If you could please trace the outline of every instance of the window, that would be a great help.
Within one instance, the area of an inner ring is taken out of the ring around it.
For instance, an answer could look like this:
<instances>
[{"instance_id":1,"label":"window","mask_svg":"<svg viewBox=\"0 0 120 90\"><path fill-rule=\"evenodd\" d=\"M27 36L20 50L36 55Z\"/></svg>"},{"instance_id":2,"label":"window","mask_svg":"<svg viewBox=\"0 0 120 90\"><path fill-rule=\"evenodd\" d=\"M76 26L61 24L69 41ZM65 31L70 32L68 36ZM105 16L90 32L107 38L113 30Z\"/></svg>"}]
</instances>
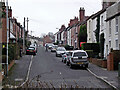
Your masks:
<instances>
[{"instance_id":1,"label":"window","mask_svg":"<svg viewBox=\"0 0 120 90\"><path fill-rule=\"evenodd\" d=\"M111 19L109 22L109 35L111 35Z\"/></svg>"},{"instance_id":2,"label":"window","mask_svg":"<svg viewBox=\"0 0 120 90\"><path fill-rule=\"evenodd\" d=\"M118 33L118 17L116 17L116 33Z\"/></svg>"},{"instance_id":3,"label":"window","mask_svg":"<svg viewBox=\"0 0 120 90\"><path fill-rule=\"evenodd\" d=\"M118 39L115 40L116 45L116 49L118 49Z\"/></svg>"},{"instance_id":4,"label":"window","mask_svg":"<svg viewBox=\"0 0 120 90\"><path fill-rule=\"evenodd\" d=\"M111 48L111 41L109 41L109 48Z\"/></svg>"},{"instance_id":5,"label":"window","mask_svg":"<svg viewBox=\"0 0 120 90\"><path fill-rule=\"evenodd\" d=\"M103 16L101 16L101 24L103 27Z\"/></svg>"},{"instance_id":6,"label":"window","mask_svg":"<svg viewBox=\"0 0 120 90\"><path fill-rule=\"evenodd\" d=\"M74 56L72 57L78 57L87 56L85 52L78 52L74 53Z\"/></svg>"}]
</instances>

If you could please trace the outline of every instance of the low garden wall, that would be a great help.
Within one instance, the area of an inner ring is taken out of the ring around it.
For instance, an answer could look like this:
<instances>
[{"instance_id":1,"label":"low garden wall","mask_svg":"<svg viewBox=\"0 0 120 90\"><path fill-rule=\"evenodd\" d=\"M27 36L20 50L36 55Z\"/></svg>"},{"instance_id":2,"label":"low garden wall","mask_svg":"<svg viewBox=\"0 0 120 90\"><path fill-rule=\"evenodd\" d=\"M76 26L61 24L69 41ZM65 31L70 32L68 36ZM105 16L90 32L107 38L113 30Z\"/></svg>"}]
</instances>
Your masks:
<instances>
[{"instance_id":1,"label":"low garden wall","mask_svg":"<svg viewBox=\"0 0 120 90\"><path fill-rule=\"evenodd\" d=\"M89 61L90 62L98 66L105 68L107 68L107 60L105 60L94 58L90 58L88 59Z\"/></svg>"},{"instance_id":2,"label":"low garden wall","mask_svg":"<svg viewBox=\"0 0 120 90\"><path fill-rule=\"evenodd\" d=\"M98 66L105 68L108 68L106 69L110 71L117 70L118 70L118 65L120 61L120 50L114 50L107 56L107 60L105 60L94 58L89 58L88 60L92 63Z\"/></svg>"}]
</instances>

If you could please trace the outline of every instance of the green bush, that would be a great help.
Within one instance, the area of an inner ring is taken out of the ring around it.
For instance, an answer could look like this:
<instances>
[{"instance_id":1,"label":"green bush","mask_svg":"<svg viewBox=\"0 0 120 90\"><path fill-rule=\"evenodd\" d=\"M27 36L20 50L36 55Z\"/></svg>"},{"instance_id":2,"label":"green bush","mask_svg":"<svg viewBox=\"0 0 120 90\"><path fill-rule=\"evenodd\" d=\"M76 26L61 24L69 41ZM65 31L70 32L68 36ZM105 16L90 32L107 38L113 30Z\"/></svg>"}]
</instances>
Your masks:
<instances>
[{"instance_id":1,"label":"green bush","mask_svg":"<svg viewBox=\"0 0 120 90\"><path fill-rule=\"evenodd\" d=\"M73 50L75 48L72 46L66 45L64 46L66 50Z\"/></svg>"},{"instance_id":2,"label":"green bush","mask_svg":"<svg viewBox=\"0 0 120 90\"><path fill-rule=\"evenodd\" d=\"M15 55L16 51L15 52L16 46L13 44L9 44L8 48L8 52L9 60L8 58L9 62L9 63L13 60L15 59Z\"/></svg>"},{"instance_id":3,"label":"green bush","mask_svg":"<svg viewBox=\"0 0 120 90\"><path fill-rule=\"evenodd\" d=\"M88 58L93 57L93 50L84 50L87 52L88 56Z\"/></svg>"},{"instance_id":4,"label":"green bush","mask_svg":"<svg viewBox=\"0 0 120 90\"><path fill-rule=\"evenodd\" d=\"M98 52L99 53L100 52L100 48L99 43L83 43L81 47L82 50L93 50L93 52Z\"/></svg>"},{"instance_id":5,"label":"green bush","mask_svg":"<svg viewBox=\"0 0 120 90\"><path fill-rule=\"evenodd\" d=\"M89 57L98 58L99 56L100 48L99 43L83 43L81 47L81 49L87 51Z\"/></svg>"}]
</instances>

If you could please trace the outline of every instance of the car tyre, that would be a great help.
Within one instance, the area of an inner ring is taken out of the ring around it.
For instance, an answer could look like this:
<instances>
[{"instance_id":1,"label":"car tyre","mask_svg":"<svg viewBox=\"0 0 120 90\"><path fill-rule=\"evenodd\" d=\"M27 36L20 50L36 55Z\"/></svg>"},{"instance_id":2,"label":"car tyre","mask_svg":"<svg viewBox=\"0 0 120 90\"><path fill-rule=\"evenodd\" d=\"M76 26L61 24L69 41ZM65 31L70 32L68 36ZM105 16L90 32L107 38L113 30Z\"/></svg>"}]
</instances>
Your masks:
<instances>
[{"instance_id":1,"label":"car tyre","mask_svg":"<svg viewBox=\"0 0 120 90\"><path fill-rule=\"evenodd\" d=\"M69 64L66 60L66 65L69 66Z\"/></svg>"},{"instance_id":2,"label":"car tyre","mask_svg":"<svg viewBox=\"0 0 120 90\"><path fill-rule=\"evenodd\" d=\"M56 56L57 57L58 57L57 53Z\"/></svg>"},{"instance_id":3,"label":"car tyre","mask_svg":"<svg viewBox=\"0 0 120 90\"><path fill-rule=\"evenodd\" d=\"M73 66L70 62L70 67L72 70Z\"/></svg>"},{"instance_id":4,"label":"car tyre","mask_svg":"<svg viewBox=\"0 0 120 90\"><path fill-rule=\"evenodd\" d=\"M86 64L85 66L86 70L88 68L88 64Z\"/></svg>"}]
</instances>

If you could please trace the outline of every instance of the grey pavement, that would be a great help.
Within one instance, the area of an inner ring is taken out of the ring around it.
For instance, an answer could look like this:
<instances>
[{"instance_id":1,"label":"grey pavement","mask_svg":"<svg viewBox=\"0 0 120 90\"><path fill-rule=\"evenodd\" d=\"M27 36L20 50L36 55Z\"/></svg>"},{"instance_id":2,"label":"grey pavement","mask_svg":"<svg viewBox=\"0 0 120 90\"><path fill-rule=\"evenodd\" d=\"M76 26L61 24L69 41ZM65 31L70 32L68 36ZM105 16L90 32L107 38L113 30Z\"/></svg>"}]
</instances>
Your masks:
<instances>
[{"instance_id":1,"label":"grey pavement","mask_svg":"<svg viewBox=\"0 0 120 90\"><path fill-rule=\"evenodd\" d=\"M90 63L89 66L89 70L99 77L106 81L117 88L118 89L120 89L120 77L118 77L118 71L109 71L105 68L102 68L96 65Z\"/></svg>"},{"instance_id":2,"label":"grey pavement","mask_svg":"<svg viewBox=\"0 0 120 90\"><path fill-rule=\"evenodd\" d=\"M23 55L25 56L21 56L23 57L18 60L15 60L15 64L9 72L9 73L8 77L5 77L2 83L4 86L4 84L13 85L19 85L25 81L23 80L25 80L28 69L29 64L31 59L31 56L29 55Z\"/></svg>"}]
</instances>

